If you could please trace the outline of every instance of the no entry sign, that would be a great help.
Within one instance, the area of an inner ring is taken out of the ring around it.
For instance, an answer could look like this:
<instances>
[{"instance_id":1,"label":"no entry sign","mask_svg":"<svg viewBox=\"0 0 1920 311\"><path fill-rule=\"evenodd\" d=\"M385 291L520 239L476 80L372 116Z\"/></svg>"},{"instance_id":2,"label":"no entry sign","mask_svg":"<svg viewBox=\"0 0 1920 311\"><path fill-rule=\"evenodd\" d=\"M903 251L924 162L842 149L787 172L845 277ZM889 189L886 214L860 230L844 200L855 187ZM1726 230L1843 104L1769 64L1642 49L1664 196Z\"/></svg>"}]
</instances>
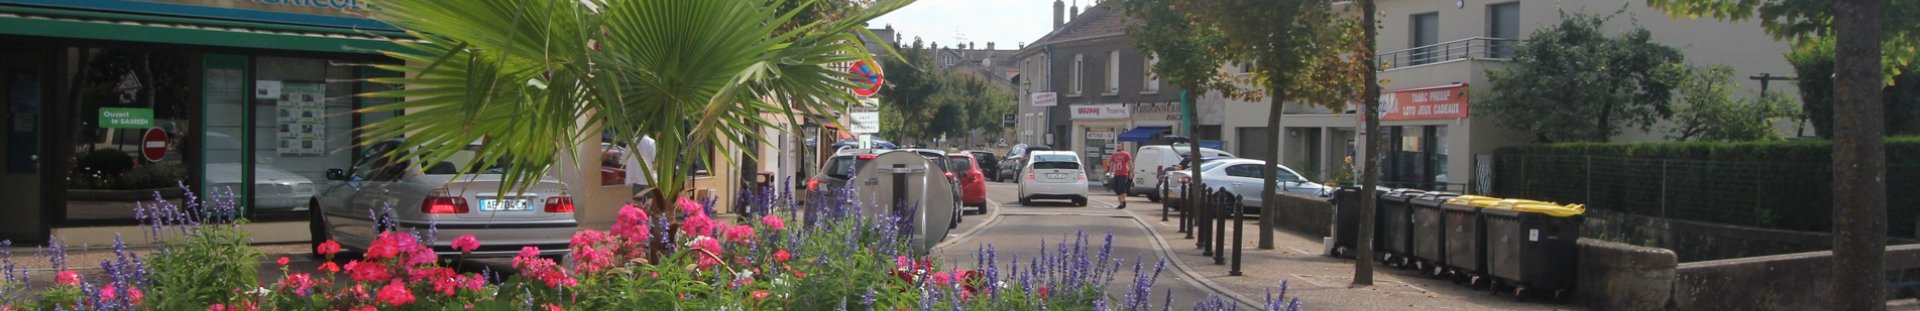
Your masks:
<instances>
[{"instance_id":1,"label":"no entry sign","mask_svg":"<svg viewBox=\"0 0 1920 311\"><path fill-rule=\"evenodd\" d=\"M158 162L166 155L169 144L167 140L168 136L165 132L158 128L149 128L144 134L141 145L141 152L145 159L152 162Z\"/></svg>"}]
</instances>

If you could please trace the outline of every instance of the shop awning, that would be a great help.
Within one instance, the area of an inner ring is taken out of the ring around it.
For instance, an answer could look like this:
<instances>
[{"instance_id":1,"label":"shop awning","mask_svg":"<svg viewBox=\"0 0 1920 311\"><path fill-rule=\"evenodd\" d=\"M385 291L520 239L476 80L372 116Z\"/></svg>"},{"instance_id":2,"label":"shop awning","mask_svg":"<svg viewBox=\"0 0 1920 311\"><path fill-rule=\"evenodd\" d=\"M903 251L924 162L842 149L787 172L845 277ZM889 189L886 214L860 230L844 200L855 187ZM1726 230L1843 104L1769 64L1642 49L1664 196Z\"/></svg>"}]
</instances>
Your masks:
<instances>
[{"instance_id":1,"label":"shop awning","mask_svg":"<svg viewBox=\"0 0 1920 311\"><path fill-rule=\"evenodd\" d=\"M1116 140L1123 142L1145 142L1151 140L1154 135L1169 131L1170 128L1166 127L1138 127L1131 130L1121 133Z\"/></svg>"},{"instance_id":2,"label":"shop awning","mask_svg":"<svg viewBox=\"0 0 1920 311\"><path fill-rule=\"evenodd\" d=\"M383 37L405 37L403 33L374 30L334 29L323 27L287 25L253 22L213 20L110 12L85 11L68 9L0 5L0 35L17 35L197 45L345 53L371 53L400 48Z\"/></svg>"}]
</instances>

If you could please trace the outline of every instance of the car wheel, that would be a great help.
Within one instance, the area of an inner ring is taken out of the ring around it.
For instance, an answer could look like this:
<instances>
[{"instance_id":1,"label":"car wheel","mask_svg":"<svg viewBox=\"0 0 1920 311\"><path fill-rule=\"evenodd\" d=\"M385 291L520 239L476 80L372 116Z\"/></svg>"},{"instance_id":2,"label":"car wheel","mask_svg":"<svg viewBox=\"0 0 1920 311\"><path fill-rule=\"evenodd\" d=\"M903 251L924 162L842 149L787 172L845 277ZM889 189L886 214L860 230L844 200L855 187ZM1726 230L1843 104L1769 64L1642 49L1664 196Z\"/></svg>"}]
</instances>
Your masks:
<instances>
[{"instance_id":1,"label":"car wheel","mask_svg":"<svg viewBox=\"0 0 1920 311\"><path fill-rule=\"evenodd\" d=\"M1073 199L1073 204L1077 207L1085 207L1087 204L1087 199L1083 198Z\"/></svg>"},{"instance_id":2,"label":"car wheel","mask_svg":"<svg viewBox=\"0 0 1920 311\"><path fill-rule=\"evenodd\" d=\"M1032 201L1030 198L1022 196L1019 200L1019 202L1023 205L1032 205Z\"/></svg>"},{"instance_id":3,"label":"car wheel","mask_svg":"<svg viewBox=\"0 0 1920 311\"><path fill-rule=\"evenodd\" d=\"M966 212L966 207L963 205L956 205L956 208L954 212L954 223L953 227L957 227L957 225L964 222L964 216Z\"/></svg>"},{"instance_id":4,"label":"car wheel","mask_svg":"<svg viewBox=\"0 0 1920 311\"><path fill-rule=\"evenodd\" d=\"M309 209L310 213L310 250L312 255L316 258L325 258L318 251L320 244L331 239L329 232L321 211L316 201L310 201L310 205Z\"/></svg>"},{"instance_id":5,"label":"car wheel","mask_svg":"<svg viewBox=\"0 0 1920 311\"><path fill-rule=\"evenodd\" d=\"M1157 190L1148 192L1146 196L1150 202L1158 203L1163 201L1163 199L1161 194L1164 189L1163 187L1161 190Z\"/></svg>"}]
</instances>

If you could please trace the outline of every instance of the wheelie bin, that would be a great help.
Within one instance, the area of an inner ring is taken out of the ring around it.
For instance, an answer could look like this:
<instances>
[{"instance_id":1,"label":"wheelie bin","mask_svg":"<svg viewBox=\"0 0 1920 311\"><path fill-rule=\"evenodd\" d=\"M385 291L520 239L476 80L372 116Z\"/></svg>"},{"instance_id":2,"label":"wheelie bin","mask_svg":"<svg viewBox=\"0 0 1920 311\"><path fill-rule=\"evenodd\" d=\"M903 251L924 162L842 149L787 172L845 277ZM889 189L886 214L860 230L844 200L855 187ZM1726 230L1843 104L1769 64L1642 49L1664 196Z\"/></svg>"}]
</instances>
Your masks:
<instances>
[{"instance_id":1,"label":"wheelie bin","mask_svg":"<svg viewBox=\"0 0 1920 311\"><path fill-rule=\"evenodd\" d=\"M1500 199L1475 196L1461 196L1448 201L1441 206L1441 216L1440 223L1444 231L1442 240L1445 245L1442 255L1444 259L1442 263L1446 273L1457 283L1475 284L1484 279L1486 268L1484 237L1485 231L1481 224L1481 210L1499 203Z\"/></svg>"},{"instance_id":2,"label":"wheelie bin","mask_svg":"<svg viewBox=\"0 0 1920 311\"><path fill-rule=\"evenodd\" d=\"M1542 202L1518 200L1506 200L1483 210L1486 239L1488 274L1493 277L1492 289L1496 291L1511 287L1516 296L1530 291L1545 294L1549 293L1557 299L1565 297L1566 291L1573 288L1578 259L1578 248L1576 243L1583 220L1584 205L1564 205Z\"/></svg>"},{"instance_id":3,"label":"wheelie bin","mask_svg":"<svg viewBox=\"0 0 1920 311\"><path fill-rule=\"evenodd\" d=\"M1388 266L1398 266L1403 267L1409 262L1407 258L1411 252L1411 242L1410 237L1412 228L1410 224L1411 210L1407 201L1426 193L1422 190L1408 188L1391 190L1380 196L1377 203L1375 235L1378 242L1374 245L1380 260Z\"/></svg>"},{"instance_id":4,"label":"wheelie bin","mask_svg":"<svg viewBox=\"0 0 1920 311\"><path fill-rule=\"evenodd\" d=\"M1362 188L1358 187L1343 187L1335 191L1334 201L1335 209L1335 222L1332 229L1334 236L1334 254L1339 257L1346 258L1351 258L1358 245L1359 233L1358 229L1360 220L1360 203ZM1386 192L1377 188L1375 195L1379 195ZM1377 233L1374 240L1379 241Z\"/></svg>"},{"instance_id":5,"label":"wheelie bin","mask_svg":"<svg viewBox=\"0 0 1920 311\"><path fill-rule=\"evenodd\" d=\"M1428 192L1410 200L1408 205L1410 210L1410 259L1414 267L1429 275L1434 275L1441 272L1439 268L1444 261L1445 237L1446 231L1441 223L1442 217L1442 206L1446 201L1462 195L1456 193L1440 192Z\"/></svg>"}]
</instances>

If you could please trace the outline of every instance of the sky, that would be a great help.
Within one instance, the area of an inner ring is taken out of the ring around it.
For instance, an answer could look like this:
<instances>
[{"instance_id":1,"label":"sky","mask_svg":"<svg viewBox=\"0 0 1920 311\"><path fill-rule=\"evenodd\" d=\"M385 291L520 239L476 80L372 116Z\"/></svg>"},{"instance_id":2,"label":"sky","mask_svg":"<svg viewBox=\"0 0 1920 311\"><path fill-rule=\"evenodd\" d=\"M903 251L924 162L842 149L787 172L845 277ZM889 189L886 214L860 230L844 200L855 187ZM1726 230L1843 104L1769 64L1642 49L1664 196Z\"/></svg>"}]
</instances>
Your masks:
<instances>
[{"instance_id":1,"label":"sky","mask_svg":"<svg viewBox=\"0 0 1920 311\"><path fill-rule=\"evenodd\" d=\"M917 36L930 43L936 42L943 46L952 46L956 43L970 41L975 43L978 48L985 49L988 42L996 42L996 49L1015 50L1021 42L1032 42L1051 30L1052 0L919 0L914 3L871 22L870 28L883 28L890 23L908 44ZM1090 4L1092 0L1079 0L1083 7Z\"/></svg>"}]
</instances>

